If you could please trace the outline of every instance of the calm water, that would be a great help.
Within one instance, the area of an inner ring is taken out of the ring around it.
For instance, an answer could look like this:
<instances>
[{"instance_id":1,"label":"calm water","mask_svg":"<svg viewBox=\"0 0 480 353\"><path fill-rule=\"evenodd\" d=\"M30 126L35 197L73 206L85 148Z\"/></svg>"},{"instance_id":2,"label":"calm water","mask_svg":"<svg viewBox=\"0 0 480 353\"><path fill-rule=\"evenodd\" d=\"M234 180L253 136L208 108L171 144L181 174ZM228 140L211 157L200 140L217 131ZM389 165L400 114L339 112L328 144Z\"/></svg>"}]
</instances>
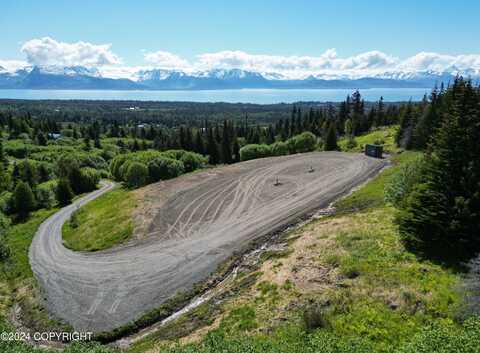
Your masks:
<instances>
[{"instance_id":1,"label":"calm water","mask_svg":"<svg viewBox=\"0 0 480 353\"><path fill-rule=\"evenodd\" d=\"M86 90L30 90L0 89L0 98L17 99L68 99L105 100L128 100L151 101L180 101L203 102L256 103L260 104L287 103L302 101L341 101L354 90L349 89L257 89L223 90L183 91L144 91ZM364 89L360 91L365 100L376 101L383 95L385 101L392 101L421 100L424 94L431 89L419 89L393 88L391 89Z\"/></svg>"}]
</instances>

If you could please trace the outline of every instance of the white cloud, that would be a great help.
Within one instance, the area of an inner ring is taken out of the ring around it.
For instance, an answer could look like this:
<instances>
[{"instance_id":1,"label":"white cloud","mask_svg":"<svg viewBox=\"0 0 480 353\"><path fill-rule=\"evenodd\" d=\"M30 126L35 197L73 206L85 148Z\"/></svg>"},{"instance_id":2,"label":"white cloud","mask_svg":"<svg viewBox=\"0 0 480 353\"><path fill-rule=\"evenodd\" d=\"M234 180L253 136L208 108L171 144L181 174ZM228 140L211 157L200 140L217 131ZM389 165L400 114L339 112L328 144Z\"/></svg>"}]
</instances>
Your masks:
<instances>
[{"instance_id":1,"label":"white cloud","mask_svg":"<svg viewBox=\"0 0 480 353\"><path fill-rule=\"evenodd\" d=\"M304 77L310 75L318 75L326 77L339 77L343 76L354 77L361 77L369 75L381 75L389 72L406 73L428 71L468 74L480 74L480 55L450 55L422 52L403 60L380 51L371 51L348 57L340 57L335 49L329 49L319 56L289 56L255 55L240 51L224 51L197 55L197 61L192 65L198 69L207 69L220 68L224 69L237 68L260 72L279 72L288 77Z\"/></svg>"},{"instance_id":2,"label":"white cloud","mask_svg":"<svg viewBox=\"0 0 480 353\"><path fill-rule=\"evenodd\" d=\"M0 60L0 66L10 71L29 65L55 66L77 66L96 67L106 77L122 77L135 79L139 70L148 70L153 68L182 70L188 72L192 72L216 69L230 69L234 68L263 73L281 74L284 78L304 78L311 75L327 78L377 76L420 72L429 71L480 75L480 55L471 54L459 55L452 55L429 52L421 52L413 56L402 59L377 50L370 51L350 56L340 56L335 49L329 49L317 56L294 55L287 56L263 54L252 54L237 50L228 50L198 55L190 61L173 53L161 50L153 52L141 51L147 65L141 66L131 66L121 65L122 61L116 54L112 52L110 44L102 44L98 45L81 41L73 43L60 42L49 37L31 39L22 45L21 50L26 56L26 62L15 60Z\"/></svg>"},{"instance_id":3,"label":"white cloud","mask_svg":"<svg viewBox=\"0 0 480 353\"><path fill-rule=\"evenodd\" d=\"M28 62L31 64L36 65L83 66L88 67L121 64L121 59L110 50L111 44L105 44L97 45L82 41L71 43L59 42L49 37L42 38L29 40L21 48L21 52L25 54Z\"/></svg>"},{"instance_id":4,"label":"white cloud","mask_svg":"<svg viewBox=\"0 0 480 353\"><path fill-rule=\"evenodd\" d=\"M480 72L480 55L448 55L429 52L422 52L405 60L399 65L399 69L404 70L411 70L415 71L430 70L443 72L443 71L455 73L459 72L472 71Z\"/></svg>"},{"instance_id":5,"label":"white cloud","mask_svg":"<svg viewBox=\"0 0 480 353\"><path fill-rule=\"evenodd\" d=\"M157 51L155 52L149 52L144 55L145 60L151 63L159 68L168 69L178 69L187 68L191 66L187 61L176 55L169 52L163 51Z\"/></svg>"},{"instance_id":6,"label":"white cloud","mask_svg":"<svg viewBox=\"0 0 480 353\"><path fill-rule=\"evenodd\" d=\"M8 71L12 72L25 67L29 64L28 63L24 61L16 60L0 60L0 68L2 68Z\"/></svg>"},{"instance_id":7,"label":"white cloud","mask_svg":"<svg viewBox=\"0 0 480 353\"><path fill-rule=\"evenodd\" d=\"M360 70L375 69L389 66L397 62L397 59L378 51L367 52L359 55L345 58L338 57L335 49L329 49L324 53L318 57L306 56L283 56L261 55L254 55L239 51L224 51L215 53L203 54L198 56L198 66L204 68L238 68L255 71L296 71L313 73L318 71L331 70Z\"/></svg>"}]
</instances>

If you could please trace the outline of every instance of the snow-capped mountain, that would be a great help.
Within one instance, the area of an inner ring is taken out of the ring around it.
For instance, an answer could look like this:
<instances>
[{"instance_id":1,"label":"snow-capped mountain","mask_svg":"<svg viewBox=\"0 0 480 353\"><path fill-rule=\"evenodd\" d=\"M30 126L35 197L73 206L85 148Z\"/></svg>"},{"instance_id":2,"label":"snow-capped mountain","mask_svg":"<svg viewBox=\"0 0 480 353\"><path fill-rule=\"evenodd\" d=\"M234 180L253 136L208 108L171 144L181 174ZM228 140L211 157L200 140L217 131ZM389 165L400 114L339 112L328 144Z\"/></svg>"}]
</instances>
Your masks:
<instances>
[{"instance_id":1,"label":"snow-capped mountain","mask_svg":"<svg viewBox=\"0 0 480 353\"><path fill-rule=\"evenodd\" d=\"M445 72L423 71L399 71L383 72L362 77L356 77L347 73L306 75L305 77L293 79L280 73L272 72L263 73L236 69L216 69L200 71L190 71L158 69L141 69L135 72L127 78L113 78L101 73L97 68L88 68L81 66L60 67L56 66L30 66L12 72L0 66L0 88L31 89L97 89L104 90L115 89L128 90L132 89L155 90L206 90L259 88L263 89L270 88L294 89L335 88L363 89L370 88L429 88L442 82L447 83L453 80L458 71ZM480 78L480 72L472 70L461 74L474 79Z\"/></svg>"}]
</instances>

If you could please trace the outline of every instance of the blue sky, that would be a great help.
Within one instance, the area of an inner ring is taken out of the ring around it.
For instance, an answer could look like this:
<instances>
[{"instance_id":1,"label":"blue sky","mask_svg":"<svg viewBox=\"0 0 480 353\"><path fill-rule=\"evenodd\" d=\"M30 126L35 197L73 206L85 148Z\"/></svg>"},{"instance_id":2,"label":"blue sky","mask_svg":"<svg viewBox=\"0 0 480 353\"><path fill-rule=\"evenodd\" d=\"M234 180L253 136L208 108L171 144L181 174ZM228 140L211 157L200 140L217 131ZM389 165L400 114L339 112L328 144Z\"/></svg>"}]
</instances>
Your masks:
<instances>
[{"instance_id":1,"label":"blue sky","mask_svg":"<svg viewBox=\"0 0 480 353\"><path fill-rule=\"evenodd\" d=\"M0 13L2 36L0 50L0 60L26 60L26 53L20 49L29 40L48 37L60 43L75 43L81 41L96 45L111 44L110 51L118 57L124 65L146 65L145 54L158 51L167 52L191 62L196 60L197 55L226 51L239 51L255 55L261 54L281 56L322 56L328 49L335 48L337 56L348 57L371 51L378 51L400 59L405 59L422 52L454 55L479 53L480 22L478 16L480 9L480 1L434 1L430 0L376 1L347 0L337 1L258 1L147 1L101 0L65 1L3 0Z\"/></svg>"}]
</instances>

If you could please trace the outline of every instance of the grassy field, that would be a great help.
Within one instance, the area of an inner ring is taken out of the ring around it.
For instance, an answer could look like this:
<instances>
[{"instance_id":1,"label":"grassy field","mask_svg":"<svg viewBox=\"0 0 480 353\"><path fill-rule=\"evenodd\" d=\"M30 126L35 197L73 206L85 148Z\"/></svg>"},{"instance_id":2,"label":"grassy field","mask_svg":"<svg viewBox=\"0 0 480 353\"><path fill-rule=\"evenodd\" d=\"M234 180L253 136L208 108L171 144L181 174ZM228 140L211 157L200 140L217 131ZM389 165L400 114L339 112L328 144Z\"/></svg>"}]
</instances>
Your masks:
<instances>
[{"instance_id":1,"label":"grassy field","mask_svg":"<svg viewBox=\"0 0 480 353\"><path fill-rule=\"evenodd\" d=\"M21 309L21 319L29 323L30 327L37 330L45 330L68 329L68 327L50 318L48 314L40 303L40 294L29 265L28 252L31 242L39 226L44 220L58 210L56 209L42 210L33 213L27 222L14 225L9 229L6 238L7 245L10 250L10 255L8 259L0 263L0 324L4 323L6 326L6 318L14 303L18 304Z\"/></svg>"},{"instance_id":2,"label":"grassy field","mask_svg":"<svg viewBox=\"0 0 480 353\"><path fill-rule=\"evenodd\" d=\"M29 221L25 223L14 225L10 228L5 238L10 252L10 257L3 262L0 262L0 317L5 318L14 302L18 297L18 293L26 292L27 287L31 291L33 280L33 276L28 259L28 251L30 244L37 229L41 222L50 216L56 210L43 210L33 213Z\"/></svg>"},{"instance_id":3,"label":"grassy field","mask_svg":"<svg viewBox=\"0 0 480 353\"><path fill-rule=\"evenodd\" d=\"M411 162L420 156L420 152L413 152L409 151L394 155L391 158L392 165L384 170L382 173L365 185L346 198L339 200L336 204L337 214L341 214L354 212L362 210L366 208L371 208L375 206L380 206L385 204L384 197L384 189L386 184L390 179L393 174L397 171L401 164Z\"/></svg>"},{"instance_id":4,"label":"grassy field","mask_svg":"<svg viewBox=\"0 0 480 353\"><path fill-rule=\"evenodd\" d=\"M355 146L348 148L348 142L346 138L341 138L338 142L341 151L356 152L360 152L364 151L364 144L379 144L384 146L384 152L389 153L396 153L401 150L396 146L395 141L395 136L399 126L391 126L389 127L381 127L376 129L370 133L355 137Z\"/></svg>"},{"instance_id":5,"label":"grassy field","mask_svg":"<svg viewBox=\"0 0 480 353\"><path fill-rule=\"evenodd\" d=\"M119 188L105 194L84 206L74 213L70 221L65 223L63 227L62 233L65 246L73 250L80 251L96 251L106 249L124 242L130 238L133 232L133 225L132 212L136 205L136 201L131 193L123 188Z\"/></svg>"}]
</instances>

